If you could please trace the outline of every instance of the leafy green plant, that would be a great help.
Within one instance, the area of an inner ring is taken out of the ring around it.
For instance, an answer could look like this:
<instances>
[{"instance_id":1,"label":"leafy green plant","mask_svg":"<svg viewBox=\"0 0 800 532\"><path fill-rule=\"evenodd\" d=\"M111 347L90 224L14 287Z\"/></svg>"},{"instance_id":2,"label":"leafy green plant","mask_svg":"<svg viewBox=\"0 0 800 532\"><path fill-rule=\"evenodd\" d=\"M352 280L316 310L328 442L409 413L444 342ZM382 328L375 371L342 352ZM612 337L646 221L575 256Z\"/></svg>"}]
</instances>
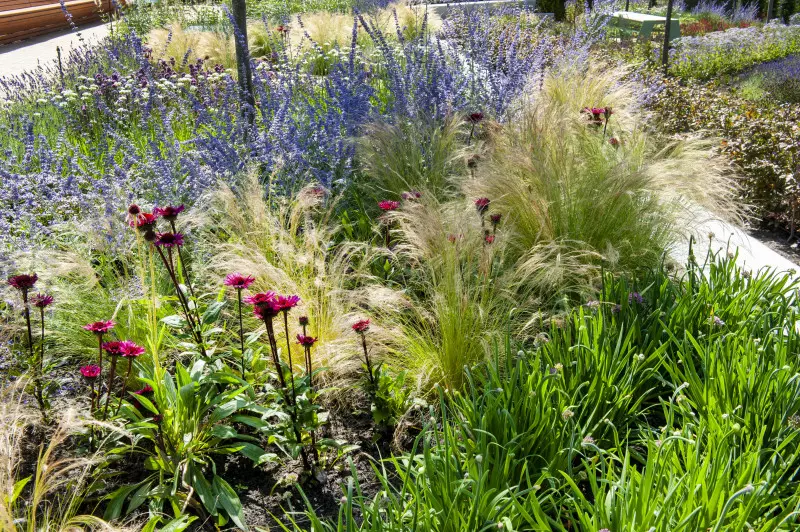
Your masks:
<instances>
[{"instance_id":1,"label":"leafy green plant","mask_svg":"<svg viewBox=\"0 0 800 532\"><path fill-rule=\"evenodd\" d=\"M140 368L140 380L151 388L153 392L131 395L136 399L123 406L121 414L127 421L126 430L130 437L120 438L110 455L123 457L132 453L141 456L148 475L138 482L121 487L109 496L105 514L109 520L132 512L148 501L151 512L161 513L166 502L177 518L188 509L211 516L221 525L231 521L240 528L246 529L238 496L228 483L216 473L214 457L238 453L252 460L256 466L276 459L276 455L264 451L258 444L258 437L239 432L236 427L239 423L260 431L268 425L261 417L269 411L257 404L250 386L231 372L218 370L198 360L189 370L176 363L174 376L156 365L151 368Z\"/></svg>"}]
</instances>

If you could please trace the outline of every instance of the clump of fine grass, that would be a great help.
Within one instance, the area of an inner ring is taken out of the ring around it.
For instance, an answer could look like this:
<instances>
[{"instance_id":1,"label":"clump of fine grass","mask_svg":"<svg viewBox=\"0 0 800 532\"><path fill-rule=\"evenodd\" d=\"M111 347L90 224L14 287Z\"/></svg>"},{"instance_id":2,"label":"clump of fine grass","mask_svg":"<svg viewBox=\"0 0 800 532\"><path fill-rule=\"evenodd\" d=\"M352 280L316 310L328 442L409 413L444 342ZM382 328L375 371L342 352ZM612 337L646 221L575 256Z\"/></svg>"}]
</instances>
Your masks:
<instances>
[{"instance_id":1,"label":"clump of fine grass","mask_svg":"<svg viewBox=\"0 0 800 532\"><path fill-rule=\"evenodd\" d=\"M63 458L60 451L70 437L82 429L83 425L71 411L62 415L58 425L39 450L34 473L28 477L21 477L24 447L30 444L30 431L35 419L23 403L22 394L23 386L17 383L0 391L0 490L4 495L0 499L0 527L3 531L34 532L42 530L57 532L73 532L81 530L92 530L114 532L123 532L128 529L113 525L93 515L79 514L83 498L91 482L91 466L97 461L93 458Z\"/></svg>"},{"instance_id":2,"label":"clump of fine grass","mask_svg":"<svg viewBox=\"0 0 800 532\"><path fill-rule=\"evenodd\" d=\"M334 238L339 226L331 219L334 200L318 187L307 187L292 200L281 201L270 198L254 173L244 178L237 192L226 185L207 195L192 213L190 220L200 253L210 257L205 266L205 283L219 287L225 274L237 271L256 277L252 291L274 290L279 293L296 294L302 299L296 314L309 316L309 334L319 339L312 353L315 367L328 367L333 375L358 374L360 346L358 337L350 328L359 319L371 316L375 318L370 334L371 345L377 358L396 337L391 318L407 305L401 293L377 283L366 267L371 254L363 246L352 244L335 245ZM293 341L293 357L303 358L302 348ZM251 330L258 328L258 322L254 319L246 326Z\"/></svg>"},{"instance_id":3,"label":"clump of fine grass","mask_svg":"<svg viewBox=\"0 0 800 532\"><path fill-rule=\"evenodd\" d=\"M465 126L461 119L453 118L441 123L434 120L419 118L390 123L380 122L367 125L358 144L364 174L368 177L363 184L367 192L376 199L399 198L403 192L423 189L439 198L445 199L453 196L458 190L464 167L465 148L463 141Z\"/></svg>"},{"instance_id":4,"label":"clump of fine grass","mask_svg":"<svg viewBox=\"0 0 800 532\"><path fill-rule=\"evenodd\" d=\"M540 245L558 246L568 250L580 249L602 257L602 262L591 261L609 268L623 270L654 266L676 241L683 239L696 220L697 205L718 216L729 217L739 214L734 202L735 189L730 169L718 159L711 156L711 142L701 139L688 139L663 146L649 136L634 103L634 85L620 81L624 73L616 69L593 68L587 72L555 71L546 78L542 89L534 94L535 105L524 105L495 139L491 159L464 188L468 195L490 197L499 211L505 214L516 236L515 243L520 260L529 261ZM611 107L613 111L607 124L592 125L588 115L581 112L584 107Z\"/></svg>"}]
</instances>

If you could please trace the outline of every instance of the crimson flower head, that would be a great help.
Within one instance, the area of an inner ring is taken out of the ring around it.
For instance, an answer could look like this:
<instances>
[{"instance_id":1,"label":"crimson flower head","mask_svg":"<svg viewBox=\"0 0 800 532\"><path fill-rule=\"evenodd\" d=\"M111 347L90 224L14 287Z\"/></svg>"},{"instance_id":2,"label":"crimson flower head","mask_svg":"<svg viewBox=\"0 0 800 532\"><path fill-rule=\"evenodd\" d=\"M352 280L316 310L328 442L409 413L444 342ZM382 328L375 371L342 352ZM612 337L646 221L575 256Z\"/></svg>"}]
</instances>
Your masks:
<instances>
[{"instance_id":1,"label":"crimson flower head","mask_svg":"<svg viewBox=\"0 0 800 532\"><path fill-rule=\"evenodd\" d=\"M378 202L378 204L381 210L386 211L392 211L397 209L400 205L398 201L386 200Z\"/></svg>"},{"instance_id":2,"label":"crimson flower head","mask_svg":"<svg viewBox=\"0 0 800 532\"><path fill-rule=\"evenodd\" d=\"M503 216L499 213L495 213L490 216L490 220L493 225L498 225L502 217Z\"/></svg>"},{"instance_id":3,"label":"crimson flower head","mask_svg":"<svg viewBox=\"0 0 800 532\"><path fill-rule=\"evenodd\" d=\"M302 345L305 347L312 347L317 340L318 339L307 335L298 334L297 336L298 344Z\"/></svg>"},{"instance_id":4,"label":"crimson flower head","mask_svg":"<svg viewBox=\"0 0 800 532\"><path fill-rule=\"evenodd\" d=\"M245 304L256 306L262 306L271 305L275 300L275 293L272 291L266 291L268 292L254 294L249 296L246 296L243 300Z\"/></svg>"},{"instance_id":5,"label":"crimson flower head","mask_svg":"<svg viewBox=\"0 0 800 532\"><path fill-rule=\"evenodd\" d=\"M155 227L158 218L157 214L142 212L141 213L132 218L129 222L129 225L133 228L135 228L143 232L152 231Z\"/></svg>"},{"instance_id":6,"label":"crimson flower head","mask_svg":"<svg viewBox=\"0 0 800 532\"><path fill-rule=\"evenodd\" d=\"M352 329L357 333L362 334L366 333L369 329L370 323L370 319L363 319L358 321L352 325Z\"/></svg>"},{"instance_id":7,"label":"crimson flower head","mask_svg":"<svg viewBox=\"0 0 800 532\"><path fill-rule=\"evenodd\" d=\"M484 119L484 114L481 112L473 112L467 116L467 120L472 123L476 124L480 122Z\"/></svg>"},{"instance_id":8,"label":"crimson flower head","mask_svg":"<svg viewBox=\"0 0 800 532\"><path fill-rule=\"evenodd\" d=\"M224 285L234 288L238 290L247 289L256 279L252 276L248 275L244 275L240 273L231 273L226 276L223 282Z\"/></svg>"},{"instance_id":9,"label":"crimson flower head","mask_svg":"<svg viewBox=\"0 0 800 532\"><path fill-rule=\"evenodd\" d=\"M118 356L122 354L122 346L123 342L117 341L113 341L109 342L102 343L102 349L112 356Z\"/></svg>"},{"instance_id":10,"label":"crimson flower head","mask_svg":"<svg viewBox=\"0 0 800 532\"><path fill-rule=\"evenodd\" d=\"M119 349L122 356L128 358L135 358L145 353L145 349L142 347L131 341L126 340L120 343Z\"/></svg>"},{"instance_id":11,"label":"crimson flower head","mask_svg":"<svg viewBox=\"0 0 800 532\"><path fill-rule=\"evenodd\" d=\"M300 297L296 295L288 296L278 295L275 299L275 305L278 310L286 312L295 307L300 301Z\"/></svg>"},{"instance_id":12,"label":"crimson flower head","mask_svg":"<svg viewBox=\"0 0 800 532\"><path fill-rule=\"evenodd\" d=\"M132 217L138 217L142 212L140 207L136 204L131 204L128 208L128 214Z\"/></svg>"},{"instance_id":13,"label":"crimson flower head","mask_svg":"<svg viewBox=\"0 0 800 532\"><path fill-rule=\"evenodd\" d=\"M43 309L50 305L54 302L53 296L46 294L38 293L31 298L31 304L35 307Z\"/></svg>"},{"instance_id":14,"label":"crimson flower head","mask_svg":"<svg viewBox=\"0 0 800 532\"><path fill-rule=\"evenodd\" d=\"M411 191L405 192L404 191L401 195L402 199L407 200L421 199L422 193L418 191L414 190Z\"/></svg>"},{"instance_id":15,"label":"crimson flower head","mask_svg":"<svg viewBox=\"0 0 800 532\"><path fill-rule=\"evenodd\" d=\"M276 301L276 294L271 291L255 294L245 297L243 301L247 304L254 306L254 313L257 318L264 320L274 318L280 311Z\"/></svg>"},{"instance_id":16,"label":"crimson flower head","mask_svg":"<svg viewBox=\"0 0 800 532\"><path fill-rule=\"evenodd\" d=\"M87 365L80 368L80 371L83 377L89 380L93 380L100 376L101 372L101 368L96 365Z\"/></svg>"},{"instance_id":17,"label":"crimson flower head","mask_svg":"<svg viewBox=\"0 0 800 532\"><path fill-rule=\"evenodd\" d=\"M488 210L490 204L490 200L484 196L480 198L476 199L474 203L477 210L478 210L479 214L484 215Z\"/></svg>"},{"instance_id":18,"label":"crimson flower head","mask_svg":"<svg viewBox=\"0 0 800 532\"><path fill-rule=\"evenodd\" d=\"M136 395L143 395L151 393L154 391L152 387L148 384L149 385L145 385L142 389L131 392Z\"/></svg>"},{"instance_id":19,"label":"crimson flower head","mask_svg":"<svg viewBox=\"0 0 800 532\"><path fill-rule=\"evenodd\" d=\"M83 329L94 333L99 336L101 336L111 330L115 325L114 321L109 320L107 321L99 321L85 325Z\"/></svg>"},{"instance_id":20,"label":"crimson flower head","mask_svg":"<svg viewBox=\"0 0 800 532\"><path fill-rule=\"evenodd\" d=\"M11 286L21 291L26 292L33 287L38 280L38 275L34 273L30 274L22 274L10 277L7 282Z\"/></svg>"},{"instance_id":21,"label":"crimson flower head","mask_svg":"<svg viewBox=\"0 0 800 532\"><path fill-rule=\"evenodd\" d=\"M620 140L615 137L611 137L608 142L614 147L616 148L617 147L620 145Z\"/></svg>"},{"instance_id":22,"label":"crimson flower head","mask_svg":"<svg viewBox=\"0 0 800 532\"><path fill-rule=\"evenodd\" d=\"M286 34L290 31L288 26L286 25L279 25L278 27L277 25L276 31L281 34Z\"/></svg>"},{"instance_id":23,"label":"crimson flower head","mask_svg":"<svg viewBox=\"0 0 800 532\"><path fill-rule=\"evenodd\" d=\"M162 208L158 208L154 209L154 215L162 217L168 221L172 222L176 220L179 214L185 210L185 205L180 205L178 206L167 206Z\"/></svg>"},{"instance_id":24,"label":"crimson flower head","mask_svg":"<svg viewBox=\"0 0 800 532\"><path fill-rule=\"evenodd\" d=\"M495 235L489 234L490 235L485 235L484 239L487 244L492 244L495 240Z\"/></svg>"},{"instance_id":25,"label":"crimson flower head","mask_svg":"<svg viewBox=\"0 0 800 532\"><path fill-rule=\"evenodd\" d=\"M298 321L301 326L306 326L309 324L309 320L308 316L301 316Z\"/></svg>"},{"instance_id":26,"label":"crimson flower head","mask_svg":"<svg viewBox=\"0 0 800 532\"><path fill-rule=\"evenodd\" d=\"M184 243L184 236L180 233L168 233L158 233L156 239L154 243L156 246L169 248L182 246Z\"/></svg>"}]
</instances>

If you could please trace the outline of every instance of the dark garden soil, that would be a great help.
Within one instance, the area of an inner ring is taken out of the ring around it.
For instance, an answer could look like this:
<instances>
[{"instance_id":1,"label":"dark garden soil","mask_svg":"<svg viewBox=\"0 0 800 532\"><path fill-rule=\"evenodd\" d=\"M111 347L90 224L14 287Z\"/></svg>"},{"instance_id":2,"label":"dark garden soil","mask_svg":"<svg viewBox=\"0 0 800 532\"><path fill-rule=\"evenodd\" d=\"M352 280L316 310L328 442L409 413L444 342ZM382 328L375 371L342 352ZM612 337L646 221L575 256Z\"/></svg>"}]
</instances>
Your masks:
<instances>
[{"instance_id":1,"label":"dark garden soil","mask_svg":"<svg viewBox=\"0 0 800 532\"><path fill-rule=\"evenodd\" d=\"M771 249L783 257L797 264L800 264L800 233L799 231L793 239L789 240L790 235L787 231L755 226L745 228L748 235L758 240Z\"/></svg>"}]
</instances>

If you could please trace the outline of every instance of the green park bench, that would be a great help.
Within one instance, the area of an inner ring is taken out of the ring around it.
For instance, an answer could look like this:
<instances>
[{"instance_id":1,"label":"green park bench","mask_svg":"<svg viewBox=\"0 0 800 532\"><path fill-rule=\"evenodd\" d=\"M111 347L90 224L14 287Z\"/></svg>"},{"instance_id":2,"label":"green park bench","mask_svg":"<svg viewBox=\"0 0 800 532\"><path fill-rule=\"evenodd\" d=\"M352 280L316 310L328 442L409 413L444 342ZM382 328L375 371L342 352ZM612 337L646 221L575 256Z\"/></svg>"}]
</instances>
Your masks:
<instances>
[{"instance_id":1,"label":"green park bench","mask_svg":"<svg viewBox=\"0 0 800 532\"><path fill-rule=\"evenodd\" d=\"M640 37L647 38L652 34L653 30L656 25L665 25L666 21L665 17L626 11L613 12L610 25L623 31L631 32L637 32ZM669 36L670 40L680 37L680 25L679 20L673 18L670 22Z\"/></svg>"}]
</instances>

